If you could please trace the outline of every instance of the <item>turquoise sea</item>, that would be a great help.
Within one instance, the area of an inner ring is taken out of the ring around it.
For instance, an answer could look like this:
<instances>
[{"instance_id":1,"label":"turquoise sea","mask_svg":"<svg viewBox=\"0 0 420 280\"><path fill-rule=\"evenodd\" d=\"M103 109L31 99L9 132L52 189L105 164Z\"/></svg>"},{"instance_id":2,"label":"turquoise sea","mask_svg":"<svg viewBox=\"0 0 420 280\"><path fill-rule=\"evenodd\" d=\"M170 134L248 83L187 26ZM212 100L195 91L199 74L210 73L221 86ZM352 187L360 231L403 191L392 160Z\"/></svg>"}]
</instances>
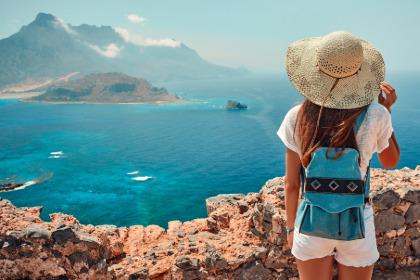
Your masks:
<instances>
[{"instance_id":1,"label":"turquoise sea","mask_svg":"<svg viewBox=\"0 0 420 280\"><path fill-rule=\"evenodd\" d=\"M17 100L0 100L0 179L12 177L24 182L42 177L44 181L21 190L0 194L19 206L44 205L42 217L48 220L48 213L63 212L75 215L82 223L101 224L115 224L120 226L156 224L166 227L168 221L178 219L183 221L206 216L205 198L222 193L244 193L258 191L266 180L284 174L284 148L275 134L284 115L290 107L301 100L300 96L284 78L269 76L256 76L242 79L197 81L158 84L183 97L195 101L189 104L147 105L96 105L90 104L62 105L24 103ZM414 74L392 74L389 79L399 91L398 103L393 110L393 124L402 149L402 156L399 167L407 166L413 168L420 163L420 109L419 94L420 82ZM248 104L249 109L245 111L225 111L223 106L229 98ZM376 157L371 165L379 167ZM153 177L144 182L143 176Z\"/></svg>"}]
</instances>

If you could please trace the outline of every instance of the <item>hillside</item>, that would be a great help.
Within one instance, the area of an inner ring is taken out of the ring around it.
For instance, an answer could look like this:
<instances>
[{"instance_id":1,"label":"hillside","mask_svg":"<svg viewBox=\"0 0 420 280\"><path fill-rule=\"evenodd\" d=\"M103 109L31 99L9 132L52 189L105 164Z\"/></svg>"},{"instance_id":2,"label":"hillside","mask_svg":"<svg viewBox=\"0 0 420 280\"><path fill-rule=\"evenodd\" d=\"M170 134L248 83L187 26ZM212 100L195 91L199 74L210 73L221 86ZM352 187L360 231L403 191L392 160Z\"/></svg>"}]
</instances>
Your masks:
<instances>
[{"instance_id":1,"label":"hillside","mask_svg":"<svg viewBox=\"0 0 420 280\"><path fill-rule=\"evenodd\" d=\"M47 88L45 93L41 95L24 100L27 101L36 101L62 103L73 103L77 102L92 103L125 103L160 102L170 102L179 101L180 97L168 93L166 89L154 87L147 81L143 79L131 77L127 75L119 73L102 73L98 74L91 74L79 79L69 81L53 85Z\"/></svg>"},{"instance_id":2,"label":"hillside","mask_svg":"<svg viewBox=\"0 0 420 280\"><path fill-rule=\"evenodd\" d=\"M244 279L266 280L283 279L297 279L296 263L285 242L284 177L268 180L258 193L220 195L206 200L208 217L185 222L169 221L167 230L155 225L143 226L117 227L108 225L98 226L80 224L75 217L60 213L50 214L51 222L42 221L39 216L43 207L17 208L5 199L0 201L0 279L91 279L94 275L96 279ZM420 165L414 170L410 169L392 170L372 169L371 191L375 220L376 238L381 256L375 267L373 279L419 279L420 253Z\"/></svg>"},{"instance_id":3,"label":"hillside","mask_svg":"<svg viewBox=\"0 0 420 280\"><path fill-rule=\"evenodd\" d=\"M239 76L245 74L245 70L230 68L216 65L206 61L199 56L197 52L180 42L172 40L173 45L157 45L129 40L125 33L128 31L108 26L94 26L85 24L78 26L73 26L50 14L39 13L33 22L24 26L16 33L0 41L0 89L5 86L23 82L43 81L63 76L75 72L85 74L99 72L122 72L129 75L143 77L151 81L162 80L201 79L222 77Z\"/></svg>"}]
</instances>

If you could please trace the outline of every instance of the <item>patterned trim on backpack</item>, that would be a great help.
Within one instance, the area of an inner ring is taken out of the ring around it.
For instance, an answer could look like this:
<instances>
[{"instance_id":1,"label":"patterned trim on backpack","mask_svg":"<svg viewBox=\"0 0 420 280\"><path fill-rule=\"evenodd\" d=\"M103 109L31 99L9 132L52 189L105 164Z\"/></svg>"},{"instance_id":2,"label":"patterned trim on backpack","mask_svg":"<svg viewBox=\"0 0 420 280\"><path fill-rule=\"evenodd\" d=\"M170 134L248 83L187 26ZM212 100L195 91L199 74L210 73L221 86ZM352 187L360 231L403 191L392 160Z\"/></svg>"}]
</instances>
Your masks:
<instances>
[{"instance_id":1,"label":"patterned trim on backpack","mask_svg":"<svg viewBox=\"0 0 420 280\"><path fill-rule=\"evenodd\" d=\"M305 181L305 191L308 192L329 193L346 194L364 194L365 189L365 185L363 180L351 179L324 178L308 177Z\"/></svg>"}]
</instances>

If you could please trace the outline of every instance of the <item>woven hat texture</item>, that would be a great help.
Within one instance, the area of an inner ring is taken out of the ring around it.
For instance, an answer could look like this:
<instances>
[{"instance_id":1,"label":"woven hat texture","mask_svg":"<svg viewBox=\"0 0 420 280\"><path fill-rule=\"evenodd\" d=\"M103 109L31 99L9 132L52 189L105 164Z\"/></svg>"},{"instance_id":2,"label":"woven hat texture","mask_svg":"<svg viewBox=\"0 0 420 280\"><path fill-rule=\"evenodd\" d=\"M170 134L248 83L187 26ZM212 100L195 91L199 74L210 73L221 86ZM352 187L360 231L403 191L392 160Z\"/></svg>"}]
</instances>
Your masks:
<instances>
[{"instance_id":1,"label":"woven hat texture","mask_svg":"<svg viewBox=\"0 0 420 280\"><path fill-rule=\"evenodd\" d=\"M315 104L329 108L344 109L358 108L369 104L374 101L380 92L380 83L385 79L385 64L381 53L371 44L367 41L357 37L349 32L337 31L322 37L312 37L297 41L288 46L286 57L286 68L289 79L301 94Z\"/></svg>"}]
</instances>

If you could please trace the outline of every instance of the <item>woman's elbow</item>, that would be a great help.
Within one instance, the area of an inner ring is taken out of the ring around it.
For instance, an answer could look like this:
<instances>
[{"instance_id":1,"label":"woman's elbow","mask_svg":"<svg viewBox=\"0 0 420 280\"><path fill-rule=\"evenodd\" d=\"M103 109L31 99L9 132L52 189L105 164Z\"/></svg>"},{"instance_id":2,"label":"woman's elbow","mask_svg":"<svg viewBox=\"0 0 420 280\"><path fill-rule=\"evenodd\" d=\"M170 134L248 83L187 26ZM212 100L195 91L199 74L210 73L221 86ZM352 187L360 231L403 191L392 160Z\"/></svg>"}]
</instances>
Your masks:
<instances>
[{"instance_id":1,"label":"woman's elbow","mask_svg":"<svg viewBox=\"0 0 420 280\"><path fill-rule=\"evenodd\" d=\"M397 167L397 166L399 162L399 156L394 158L393 159L388 161L384 164L383 165L384 168L393 168Z\"/></svg>"},{"instance_id":2,"label":"woman's elbow","mask_svg":"<svg viewBox=\"0 0 420 280\"><path fill-rule=\"evenodd\" d=\"M384 168L393 168L397 167L398 164L400 159L400 154L398 153L393 153L395 154L385 156L381 155L379 155L379 160L381 164Z\"/></svg>"},{"instance_id":3,"label":"woman's elbow","mask_svg":"<svg viewBox=\"0 0 420 280\"><path fill-rule=\"evenodd\" d=\"M284 184L284 188L286 192L294 192L299 191L300 183L293 180L287 180L287 178L286 177Z\"/></svg>"},{"instance_id":4,"label":"woman's elbow","mask_svg":"<svg viewBox=\"0 0 420 280\"><path fill-rule=\"evenodd\" d=\"M391 138L388 140L389 144L387 148L386 148L380 153L378 155L379 160L381 164L384 168L395 168L399 162L400 158L400 149L398 143L394 134L392 134Z\"/></svg>"}]
</instances>

